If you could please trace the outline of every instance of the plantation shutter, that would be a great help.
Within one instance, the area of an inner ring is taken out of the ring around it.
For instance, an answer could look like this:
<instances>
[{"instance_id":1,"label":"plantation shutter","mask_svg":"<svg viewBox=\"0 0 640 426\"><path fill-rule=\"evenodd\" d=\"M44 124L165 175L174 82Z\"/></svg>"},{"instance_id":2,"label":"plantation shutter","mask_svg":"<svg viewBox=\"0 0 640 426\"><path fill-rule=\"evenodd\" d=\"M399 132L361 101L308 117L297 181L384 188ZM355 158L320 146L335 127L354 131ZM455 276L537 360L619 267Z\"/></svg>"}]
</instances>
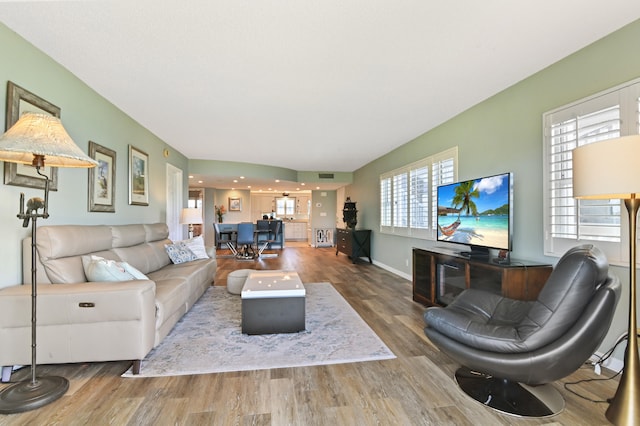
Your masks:
<instances>
[{"instance_id":1,"label":"plantation shutter","mask_svg":"<svg viewBox=\"0 0 640 426\"><path fill-rule=\"evenodd\" d=\"M545 254L559 256L579 242L591 242L603 249L611 263L616 264L626 263L624 259L628 257L628 249L621 242L629 232L626 222L620 219L626 212L619 199L605 200L577 200L573 198L572 175L572 150L577 147L613 138L640 133L640 80L636 80L547 113L543 114L544 130L544 190ZM594 170L594 173L606 173L606 170Z\"/></svg>"},{"instance_id":2,"label":"plantation shutter","mask_svg":"<svg viewBox=\"0 0 640 426\"><path fill-rule=\"evenodd\" d=\"M429 225L429 169L427 164L423 163L410 169L410 227L414 229L428 229Z\"/></svg>"},{"instance_id":3,"label":"plantation shutter","mask_svg":"<svg viewBox=\"0 0 640 426\"><path fill-rule=\"evenodd\" d=\"M393 176L393 227L407 227L408 221L408 181L407 172L401 173Z\"/></svg>"},{"instance_id":4,"label":"plantation shutter","mask_svg":"<svg viewBox=\"0 0 640 426\"><path fill-rule=\"evenodd\" d=\"M456 168L457 158L457 148L454 156L450 153L439 160L432 163L431 207L431 228L434 232L434 239L435 237L435 231L437 228L437 214L438 210L437 201L437 186L455 182L457 179Z\"/></svg>"},{"instance_id":5,"label":"plantation shutter","mask_svg":"<svg viewBox=\"0 0 640 426\"><path fill-rule=\"evenodd\" d=\"M435 189L438 182L453 182L456 177L457 159L457 146L443 152L380 175L380 232L402 236L408 236L425 239L434 239L435 233L431 218L432 205L435 205Z\"/></svg>"},{"instance_id":6,"label":"plantation shutter","mask_svg":"<svg viewBox=\"0 0 640 426\"><path fill-rule=\"evenodd\" d=\"M555 238L586 239L620 242L620 200L577 200L573 198L572 183L572 150L579 146L620 136L620 105L616 104L551 124L550 162L551 236Z\"/></svg>"},{"instance_id":7,"label":"plantation shutter","mask_svg":"<svg viewBox=\"0 0 640 426\"><path fill-rule=\"evenodd\" d=\"M391 181L391 177L381 177L380 182L380 207L381 205L380 223L381 227L389 227L392 225L391 218L391 204L392 206L391 197L392 192Z\"/></svg>"}]
</instances>

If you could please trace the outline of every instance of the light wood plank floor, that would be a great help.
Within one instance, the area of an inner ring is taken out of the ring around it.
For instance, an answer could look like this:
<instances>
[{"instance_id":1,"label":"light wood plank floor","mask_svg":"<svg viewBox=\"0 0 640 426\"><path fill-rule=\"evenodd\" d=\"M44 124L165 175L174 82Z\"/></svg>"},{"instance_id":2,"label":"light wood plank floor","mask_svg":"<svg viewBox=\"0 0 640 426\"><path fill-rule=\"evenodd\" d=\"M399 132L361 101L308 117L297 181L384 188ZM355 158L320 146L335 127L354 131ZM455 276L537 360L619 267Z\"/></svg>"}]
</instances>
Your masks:
<instances>
[{"instance_id":1,"label":"light wood plank floor","mask_svg":"<svg viewBox=\"0 0 640 426\"><path fill-rule=\"evenodd\" d=\"M39 373L66 376L70 381L70 391L59 400L43 408L27 413L0 416L0 425L365 425L608 425L604 415L606 405L588 402L564 390L560 381L555 384L565 397L567 405L561 414L550 419L526 420L499 414L469 399L457 388L452 377L457 365L431 345L424 335L422 316L425 307L412 301L410 282L368 263L353 264L345 255L336 256L333 248L289 247L279 251L280 257L251 262L220 258L214 285L225 285L228 272L237 269L296 269L304 283L330 281L396 355L398 359L360 363L162 378L121 378L120 374L130 366L127 362L117 362L48 366L39 367ZM602 381L573 386L580 392L594 399L605 399L613 396L617 382ZM566 381L597 377L586 367L571 375ZM13 373L12 380L29 380L29 368Z\"/></svg>"}]
</instances>

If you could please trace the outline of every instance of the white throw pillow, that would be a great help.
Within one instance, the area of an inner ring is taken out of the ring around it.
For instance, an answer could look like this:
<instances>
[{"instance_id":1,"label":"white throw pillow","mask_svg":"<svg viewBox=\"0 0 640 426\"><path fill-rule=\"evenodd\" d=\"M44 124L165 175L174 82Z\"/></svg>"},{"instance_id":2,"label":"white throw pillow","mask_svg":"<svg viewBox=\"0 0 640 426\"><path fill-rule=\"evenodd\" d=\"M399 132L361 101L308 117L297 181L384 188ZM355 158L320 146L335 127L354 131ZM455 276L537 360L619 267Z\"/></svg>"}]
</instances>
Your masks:
<instances>
[{"instance_id":1,"label":"white throw pillow","mask_svg":"<svg viewBox=\"0 0 640 426\"><path fill-rule=\"evenodd\" d=\"M101 282L106 281L110 282L134 280L134 277L131 273L127 272L125 268L117 262L113 260L108 260L101 257L90 255L92 256L82 256L83 267L88 281L93 282Z\"/></svg>"},{"instance_id":2,"label":"white throw pillow","mask_svg":"<svg viewBox=\"0 0 640 426\"><path fill-rule=\"evenodd\" d=\"M127 272L131 274L136 280L148 280L149 278L144 274L134 267L128 263L126 262L121 262L121 264Z\"/></svg>"},{"instance_id":3,"label":"white throw pillow","mask_svg":"<svg viewBox=\"0 0 640 426\"><path fill-rule=\"evenodd\" d=\"M199 259L208 259L209 257L207 254L205 245L202 236L198 236L193 238L182 241L195 255Z\"/></svg>"}]
</instances>

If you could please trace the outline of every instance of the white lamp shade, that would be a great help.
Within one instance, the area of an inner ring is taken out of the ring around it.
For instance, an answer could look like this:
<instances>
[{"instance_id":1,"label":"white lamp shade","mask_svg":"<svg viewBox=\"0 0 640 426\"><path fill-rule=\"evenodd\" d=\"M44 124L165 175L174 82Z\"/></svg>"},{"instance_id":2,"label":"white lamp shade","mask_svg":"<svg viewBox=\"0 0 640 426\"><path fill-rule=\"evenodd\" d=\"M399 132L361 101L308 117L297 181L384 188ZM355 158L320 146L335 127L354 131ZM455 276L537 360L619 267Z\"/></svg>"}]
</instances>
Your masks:
<instances>
[{"instance_id":1,"label":"white lamp shade","mask_svg":"<svg viewBox=\"0 0 640 426\"><path fill-rule=\"evenodd\" d=\"M629 199L634 198L636 194L640 194L640 135L634 135L587 144L572 150L573 160L572 170L573 174L573 197L583 199Z\"/></svg>"},{"instance_id":2,"label":"white lamp shade","mask_svg":"<svg viewBox=\"0 0 640 426\"><path fill-rule=\"evenodd\" d=\"M180 221L181 224L203 224L201 209L197 208L183 208L181 212Z\"/></svg>"},{"instance_id":3,"label":"white lamp shade","mask_svg":"<svg viewBox=\"0 0 640 426\"><path fill-rule=\"evenodd\" d=\"M44 114L26 113L5 133L0 138L0 160L17 163L32 164L35 155L44 156L44 160L47 166L58 167L79 167L88 168L96 166L97 162L88 156L75 144L62 125L60 119Z\"/></svg>"}]
</instances>

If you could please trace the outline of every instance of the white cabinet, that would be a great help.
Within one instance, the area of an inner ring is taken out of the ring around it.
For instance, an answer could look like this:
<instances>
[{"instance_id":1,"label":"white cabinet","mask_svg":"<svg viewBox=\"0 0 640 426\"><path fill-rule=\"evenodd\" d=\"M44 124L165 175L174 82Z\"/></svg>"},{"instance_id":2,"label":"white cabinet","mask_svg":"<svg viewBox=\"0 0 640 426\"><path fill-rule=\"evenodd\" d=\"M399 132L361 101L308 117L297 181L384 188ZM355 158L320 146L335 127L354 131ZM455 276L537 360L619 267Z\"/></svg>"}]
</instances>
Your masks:
<instances>
[{"instance_id":1,"label":"white cabinet","mask_svg":"<svg viewBox=\"0 0 640 426\"><path fill-rule=\"evenodd\" d=\"M285 240L303 240L301 241L307 240L307 222L290 222L286 221L288 222L283 222L284 226L284 234Z\"/></svg>"}]
</instances>

